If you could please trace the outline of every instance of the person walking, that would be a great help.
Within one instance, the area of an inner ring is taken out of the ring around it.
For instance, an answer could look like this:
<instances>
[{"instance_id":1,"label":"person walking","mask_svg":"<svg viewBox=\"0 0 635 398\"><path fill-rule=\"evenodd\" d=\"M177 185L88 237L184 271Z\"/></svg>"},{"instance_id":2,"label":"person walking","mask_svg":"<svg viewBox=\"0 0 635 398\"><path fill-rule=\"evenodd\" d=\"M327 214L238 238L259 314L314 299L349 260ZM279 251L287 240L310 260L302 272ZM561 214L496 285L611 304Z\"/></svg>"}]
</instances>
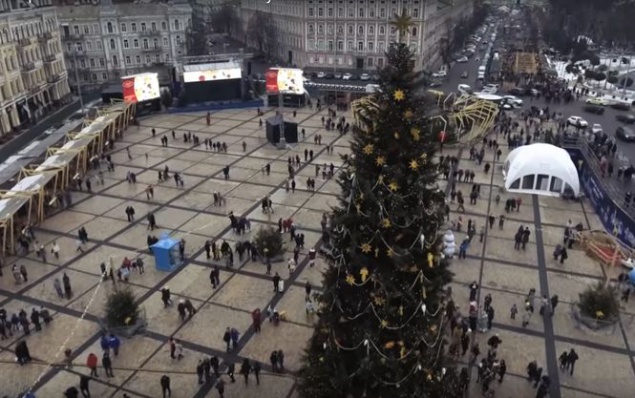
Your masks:
<instances>
[{"instance_id":1,"label":"person walking","mask_svg":"<svg viewBox=\"0 0 635 398\"><path fill-rule=\"evenodd\" d=\"M256 384L259 385L259 377L261 369L261 366L259 362L255 362L253 365L253 370L256 380Z\"/></svg>"},{"instance_id":2,"label":"person walking","mask_svg":"<svg viewBox=\"0 0 635 398\"><path fill-rule=\"evenodd\" d=\"M560 367L559 365L559 367L561 371L565 371L568 369L569 365L568 353L569 352L565 351L560 355L559 360Z\"/></svg>"},{"instance_id":3,"label":"person walking","mask_svg":"<svg viewBox=\"0 0 635 398\"><path fill-rule=\"evenodd\" d=\"M274 276L273 275L272 280L274 287L274 293L280 293L280 283L281 279L277 272L276 272Z\"/></svg>"},{"instance_id":4,"label":"person walking","mask_svg":"<svg viewBox=\"0 0 635 398\"><path fill-rule=\"evenodd\" d=\"M224 398L225 387L225 383L223 379L221 378L219 378L216 384L216 388L219 394L219 396L220 398Z\"/></svg>"},{"instance_id":5,"label":"person walking","mask_svg":"<svg viewBox=\"0 0 635 398\"><path fill-rule=\"evenodd\" d=\"M84 398L89 398L91 397L89 387L89 382L91 379L91 377L86 375L81 375L80 378L79 388Z\"/></svg>"},{"instance_id":6,"label":"person walking","mask_svg":"<svg viewBox=\"0 0 635 398\"><path fill-rule=\"evenodd\" d=\"M572 348L569 353L568 356L568 361L567 361L570 368L570 375L572 376L574 372L575 364L575 363L579 358L579 357L575 350Z\"/></svg>"},{"instance_id":7,"label":"person walking","mask_svg":"<svg viewBox=\"0 0 635 398\"><path fill-rule=\"evenodd\" d=\"M227 375L229 376L231 383L235 383L236 381L234 374L235 374L235 364L233 363L229 363L228 366L227 371Z\"/></svg>"},{"instance_id":8,"label":"person walking","mask_svg":"<svg viewBox=\"0 0 635 398\"><path fill-rule=\"evenodd\" d=\"M105 352L103 355L102 360L102 366L103 366L106 373L107 377L114 377L114 375L112 369L112 364L111 359L109 353Z\"/></svg>"},{"instance_id":9,"label":"person walking","mask_svg":"<svg viewBox=\"0 0 635 398\"><path fill-rule=\"evenodd\" d=\"M240 372L243 376L245 381L246 386L248 384L249 376L252 370L251 364L247 358L245 358L242 363Z\"/></svg>"},{"instance_id":10,"label":"person walking","mask_svg":"<svg viewBox=\"0 0 635 398\"><path fill-rule=\"evenodd\" d=\"M170 381L170 377L166 376L168 375L163 375L160 379L160 386L161 384L163 398L170 397L171 397Z\"/></svg>"},{"instance_id":11,"label":"person walking","mask_svg":"<svg viewBox=\"0 0 635 398\"><path fill-rule=\"evenodd\" d=\"M108 346L113 352L114 356L118 356L119 348L121 343L119 338L115 336L115 335L111 333L109 338L108 339Z\"/></svg>"},{"instance_id":12,"label":"person walking","mask_svg":"<svg viewBox=\"0 0 635 398\"><path fill-rule=\"evenodd\" d=\"M90 376L99 377L97 371L97 366L98 360L97 356L93 353L89 353L89 354L87 358L86 366L91 370L90 375Z\"/></svg>"},{"instance_id":13,"label":"person walking","mask_svg":"<svg viewBox=\"0 0 635 398\"><path fill-rule=\"evenodd\" d=\"M499 369L498 372L500 377L499 379L499 383L502 383L507 370L505 361L503 360L501 360L499 365Z\"/></svg>"}]
</instances>

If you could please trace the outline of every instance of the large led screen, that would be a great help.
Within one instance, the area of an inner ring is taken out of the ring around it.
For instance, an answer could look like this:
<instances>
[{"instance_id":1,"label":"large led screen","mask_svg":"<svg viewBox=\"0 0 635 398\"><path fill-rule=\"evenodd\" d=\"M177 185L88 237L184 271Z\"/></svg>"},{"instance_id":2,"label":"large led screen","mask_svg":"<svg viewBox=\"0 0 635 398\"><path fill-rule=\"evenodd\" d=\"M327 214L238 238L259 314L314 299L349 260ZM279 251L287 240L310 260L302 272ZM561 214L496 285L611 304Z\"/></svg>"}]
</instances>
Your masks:
<instances>
[{"instance_id":1,"label":"large led screen","mask_svg":"<svg viewBox=\"0 0 635 398\"><path fill-rule=\"evenodd\" d=\"M229 68L227 69L210 70L200 71L194 71L184 72L183 77L185 83L199 82L214 81L234 79L241 79L241 68Z\"/></svg>"},{"instance_id":2,"label":"large led screen","mask_svg":"<svg viewBox=\"0 0 635 398\"><path fill-rule=\"evenodd\" d=\"M158 73L145 73L128 76L122 78L122 88L124 101L129 102L141 102L156 99L160 97L160 93L158 77Z\"/></svg>"},{"instance_id":3,"label":"large led screen","mask_svg":"<svg viewBox=\"0 0 635 398\"><path fill-rule=\"evenodd\" d=\"M279 93L286 94L304 94L303 77L303 73L301 69L285 68L272 68L267 71L265 75L266 91L271 94Z\"/></svg>"}]
</instances>

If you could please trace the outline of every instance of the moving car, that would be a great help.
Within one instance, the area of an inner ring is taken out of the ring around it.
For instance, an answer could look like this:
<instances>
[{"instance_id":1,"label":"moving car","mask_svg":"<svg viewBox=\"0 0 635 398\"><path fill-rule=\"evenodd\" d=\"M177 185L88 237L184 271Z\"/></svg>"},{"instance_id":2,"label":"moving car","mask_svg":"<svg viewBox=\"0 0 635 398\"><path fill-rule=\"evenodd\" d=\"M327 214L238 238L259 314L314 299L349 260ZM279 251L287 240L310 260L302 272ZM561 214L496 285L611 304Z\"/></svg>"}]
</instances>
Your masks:
<instances>
[{"instance_id":1,"label":"moving car","mask_svg":"<svg viewBox=\"0 0 635 398\"><path fill-rule=\"evenodd\" d=\"M360 80L365 81L367 81L371 79L371 76L367 73L362 73L360 76Z\"/></svg>"},{"instance_id":2,"label":"moving car","mask_svg":"<svg viewBox=\"0 0 635 398\"><path fill-rule=\"evenodd\" d=\"M598 134L603 132L603 129L601 124L596 123L595 125L594 123L591 129L591 132L594 134Z\"/></svg>"},{"instance_id":3,"label":"moving car","mask_svg":"<svg viewBox=\"0 0 635 398\"><path fill-rule=\"evenodd\" d=\"M344 73L342 77L343 80L351 80L353 75L350 73Z\"/></svg>"},{"instance_id":4,"label":"moving car","mask_svg":"<svg viewBox=\"0 0 635 398\"><path fill-rule=\"evenodd\" d=\"M605 108L601 107L603 106L593 105L587 105L583 107L583 110L586 112L595 114L600 115L604 114Z\"/></svg>"},{"instance_id":5,"label":"moving car","mask_svg":"<svg viewBox=\"0 0 635 398\"><path fill-rule=\"evenodd\" d=\"M589 98L584 101L588 104L602 106L606 106L608 103L609 102L602 98Z\"/></svg>"},{"instance_id":6,"label":"moving car","mask_svg":"<svg viewBox=\"0 0 635 398\"><path fill-rule=\"evenodd\" d=\"M581 117L577 116L570 116L567 120L567 125L576 126L574 127L583 128L587 128L588 126L588 122Z\"/></svg>"},{"instance_id":7,"label":"moving car","mask_svg":"<svg viewBox=\"0 0 635 398\"><path fill-rule=\"evenodd\" d=\"M631 129L627 127L621 126L616 129L616 130L615 134L618 139L628 142L634 142L635 140L635 132Z\"/></svg>"},{"instance_id":8,"label":"moving car","mask_svg":"<svg viewBox=\"0 0 635 398\"><path fill-rule=\"evenodd\" d=\"M321 79L325 78L326 74L325 72L318 72L316 77Z\"/></svg>"},{"instance_id":9,"label":"moving car","mask_svg":"<svg viewBox=\"0 0 635 398\"><path fill-rule=\"evenodd\" d=\"M430 89L431 88L433 88L442 86L442 83L437 81L434 81L429 84Z\"/></svg>"},{"instance_id":10,"label":"moving car","mask_svg":"<svg viewBox=\"0 0 635 398\"><path fill-rule=\"evenodd\" d=\"M468 61L468 57L466 56L462 56L464 57L460 57L457 61L459 63L467 63Z\"/></svg>"},{"instance_id":11,"label":"moving car","mask_svg":"<svg viewBox=\"0 0 635 398\"><path fill-rule=\"evenodd\" d=\"M519 96L521 96L526 94L526 90L522 88L518 87L514 87L508 92L512 95Z\"/></svg>"},{"instance_id":12,"label":"moving car","mask_svg":"<svg viewBox=\"0 0 635 398\"><path fill-rule=\"evenodd\" d=\"M630 104L622 102L615 102L610 105L610 107L617 110L628 111L632 108L631 107Z\"/></svg>"},{"instance_id":13,"label":"moving car","mask_svg":"<svg viewBox=\"0 0 635 398\"><path fill-rule=\"evenodd\" d=\"M465 72L461 73L460 77L462 78L466 78L468 77L468 73L467 71L463 71Z\"/></svg>"},{"instance_id":14,"label":"moving car","mask_svg":"<svg viewBox=\"0 0 635 398\"><path fill-rule=\"evenodd\" d=\"M446 77L447 75L446 71L441 70L441 71L433 73L432 76L435 77Z\"/></svg>"},{"instance_id":15,"label":"moving car","mask_svg":"<svg viewBox=\"0 0 635 398\"><path fill-rule=\"evenodd\" d=\"M503 101L509 103L515 107L522 107L523 105L523 100L512 95L507 95L503 97Z\"/></svg>"},{"instance_id":16,"label":"moving car","mask_svg":"<svg viewBox=\"0 0 635 398\"><path fill-rule=\"evenodd\" d=\"M457 91L462 94L467 94L472 92L472 88L468 85L464 84L459 84L457 88Z\"/></svg>"},{"instance_id":17,"label":"moving car","mask_svg":"<svg viewBox=\"0 0 635 398\"><path fill-rule=\"evenodd\" d=\"M617 115L616 116L616 120L626 124L635 124L635 115L629 114L619 114Z\"/></svg>"}]
</instances>

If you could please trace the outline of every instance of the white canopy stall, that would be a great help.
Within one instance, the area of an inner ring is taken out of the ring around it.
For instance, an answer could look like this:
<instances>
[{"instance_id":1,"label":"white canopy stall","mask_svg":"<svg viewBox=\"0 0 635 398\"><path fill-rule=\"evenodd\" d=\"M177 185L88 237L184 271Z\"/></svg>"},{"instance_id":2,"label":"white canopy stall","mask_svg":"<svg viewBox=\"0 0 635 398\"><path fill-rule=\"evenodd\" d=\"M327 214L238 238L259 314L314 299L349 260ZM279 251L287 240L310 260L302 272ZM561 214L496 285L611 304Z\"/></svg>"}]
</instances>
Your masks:
<instances>
[{"instance_id":1,"label":"white canopy stall","mask_svg":"<svg viewBox=\"0 0 635 398\"><path fill-rule=\"evenodd\" d=\"M536 143L519 147L509 153L504 164L503 171L505 183L505 189L510 192L514 192L553 196L559 196L567 190L577 197L580 191L580 182L576 166L567 151L553 145L542 143Z\"/></svg>"}]
</instances>

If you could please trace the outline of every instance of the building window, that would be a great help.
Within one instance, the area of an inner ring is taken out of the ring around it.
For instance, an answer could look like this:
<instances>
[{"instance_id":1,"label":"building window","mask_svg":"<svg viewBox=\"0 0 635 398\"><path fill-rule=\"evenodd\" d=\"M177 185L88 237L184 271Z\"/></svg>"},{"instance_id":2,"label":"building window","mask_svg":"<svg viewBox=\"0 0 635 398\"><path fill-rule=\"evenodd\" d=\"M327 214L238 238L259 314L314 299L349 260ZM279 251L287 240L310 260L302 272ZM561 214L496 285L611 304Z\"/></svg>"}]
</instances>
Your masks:
<instances>
[{"instance_id":1,"label":"building window","mask_svg":"<svg viewBox=\"0 0 635 398\"><path fill-rule=\"evenodd\" d=\"M123 42L123 47L124 49L128 49L129 47L129 41L126 39L124 39Z\"/></svg>"},{"instance_id":2,"label":"building window","mask_svg":"<svg viewBox=\"0 0 635 398\"><path fill-rule=\"evenodd\" d=\"M384 46L385 46L384 42L379 42L378 45L377 49L379 52L383 52L384 50Z\"/></svg>"},{"instance_id":3,"label":"building window","mask_svg":"<svg viewBox=\"0 0 635 398\"><path fill-rule=\"evenodd\" d=\"M374 26L372 25L370 25L368 29L368 33L371 35L374 35Z\"/></svg>"},{"instance_id":4,"label":"building window","mask_svg":"<svg viewBox=\"0 0 635 398\"><path fill-rule=\"evenodd\" d=\"M75 50L81 52L83 51L83 47L81 42L77 42L75 48L77 49Z\"/></svg>"},{"instance_id":5,"label":"building window","mask_svg":"<svg viewBox=\"0 0 635 398\"><path fill-rule=\"evenodd\" d=\"M348 17L350 18L354 18L354 8L352 7L350 7L346 10L348 10Z\"/></svg>"},{"instance_id":6,"label":"building window","mask_svg":"<svg viewBox=\"0 0 635 398\"><path fill-rule=\"evenodd\" d=\"M412 14L413 18L418 18L419 16L419 10L416 8L414 8Z\"/></svg>"},{"instance_id":7,"label":"building window","mask_svg":"<svg viewBox=\"0 0 635 398\"><path fill-rule=\"evenodd\" d=\"M328 49L329 51L333 51L334 49L334 44L332 40L329 40L328 43Z\"/></svg>"},{"instance_id":8,"label":"building window","mask_svg":"<svg viewBox=\"0 0 635 398\"><path fill-rule=\"evenodd\" d=\"M91 76L92 81L97 81L97 75L94 73L92 73Z\"/></svg>"},{"instance_id":9,"label":"building window","mask_svg":"<svg viewBox=\"0 0 635 398\"><path fill-rule=\"evenodd\" d=\"M86 45L88 51L92 51L93 47L92 45L92 41L88 41L87 40Z\"/></svg>"},{"instance_id":10,"label":"building window","mask_svg":"<svg viewBox=\"0 0 635 398\"><path fill-rule=\"evenodd\" d=\"M116 48L116 44L114 39L110 39L109 44L110 44L110 48L111 50L115 50Z\"/></svg>"},{"instance_id":11,"label":"building window","mask_svg":"<svg viewBox=\"0 0 635 398\"><path fill-rule=\"evenodd\" d=\"M96 46L98 50L102 50L103 47L102 44L101 40L100 40L96 42Z\"/></svg>"},{"instance_id":12,"label":"building window","mask_svg":"<svg viewBox=\"0 0 635 398\"><path fill-rule=\"evenodd\" d=\"M359 18L364 18L364 8L359 8Z\"/></svg>"},{"instance_id":13,"label":"building window","mask_svg":"<svg viewBox=\"0 0 635 398\"><path fill-rule=\"evenodd\" d=\"M324 50L324 41L322 40L318 40L318 50L320 51Z\"/></svg>"},{"instance_id":14,"label":"building window","mask_svg":"<svg viewBox=\"0 0 635 398\"><path fill-rule=\"evenodd\" d=\"M370 67L374 66L373 65L373 58L368 58L367 62L367 66Z\"/></svg>"},{"instance_id":15,"label":"building window","mask_svg":"<svg viewBox=\"0 0 635 398\"><path fill-rule=\"evenodd\" d=\"M374 7L370 9L369 12L369 17L371 18L375 18L375 11Z\"/></svg>"},{"instance_id":16,"label":"building window","mask_svg":"<svg viewBox=\"0 0 635 398\"><path fill-rule=\"evenodd\" d=\"M159 47L158 40L156 37L154 40L153 38L153 46L154 48L158 48Z\"/></svg>"},{"instance_id":17,"label":"building window","mask_svg":"<svg viewBox=\"0 0 635 398\"><path fill-rule=\"evenodd\" d=\"M117 55L113 55L112 58L112 62L114 66L118 66L118 60Z\"/></svg>"},{"instance_id":18,"label":"building window","mask_svg":"<svg viewBox=\"0 0 635 398\"><path fill-rule=\"evenodd\" d=\"M141 64L141 59L140 55L137 55L135 58L136 65L137 64Z\"/></svg>"},{"instance_id":19,"label":"building window","mask_svg":"<svg viewBox=\"0 0 635 398\"><path fill-rule=\"evenodd\" d=\"M158 63L160 62L160 55L155 55L155 62Z\"/></svg>"},{"instance_id":20,"label":"building window","mask_svg":"<svg viewBox=\"0 0 635 398\"><path fill-rule=\"evenodd\" d=\"M373 50L374 52L374 43L372 42L368 42L367 48L368 46L368 51L372 52Z\"/></svg>"},{"instance_id":21,"label":"building window","mask_svg":"<svg viewBox=\"0 0 635 398\"><path fill-rule=\"evenodd\" d=\"M140 26L141 26L141 31L144 32L147 30L146 23L144 22L142 22Z\"/></svg>"},{"instance_id":22,"label":"building window","mask_svg":"<svg viewBox=\"0 0 635 398\"><path fill-rule=\"evenodd\" d=\"M145 64L147 65L151 64L151 57L147 55L145 58Z\"/></svg>"},{"instance_id":23,"label":"building window","mask_svg":"<svg viewBox=\"0 0 635 398\"><path fill-rule=\"evenodd\" d=\"M383 58L378 58L377 62L377 66L378 68L382 68L384 66L384 62Z\"/></svg>"},{"instance_id":24,"label":"building window","mask_svg":"<svg viewBox=\"0 0 635 398\"><path fill-rule=\"evenodd\" d=\"M180 30L180 24L178 19L175 19L174 22L174 27L176 31Z\"/></svg>"},{"instance_id":25,"label":"building window","mask_svg":"<svg viewBox=\"0 0 635 398\"><path fill-rule=\"evenodd\" d=\"M322 17L324 16L323 9L324 8L320 7L318 9L318 17Z\"/></svg>"},{"instance_id":26,"label":"building window","mask_svg":"<svg viewBox=\"0 0 635 398\"><path fill-rule=\"evenodd\" d=\"M357 50L359 51L363 51L364 47L364 43L361 41L358 42Z\"/></svg>"},{"instance_id":27,"label":"building window","mask_svg":"<svg viewBox=\"0 0 635 398\"><path fill-rule=\"evenodd\" d=\"M163 39L163 45L164 47L168 47L169 44L168 39L169 38L165 37Z\"/></svg>"},{"instance_id":28,"label":"building window","mask_svg":"<svg viewBox=\"0 0 635 398\"><path fill-rule=\"evenodd\" d=\"M384 26L380 26L379 29L379 34L381 35L385 35L385 28Z\"/></svg>"},{"instance_id":29,"label":"building window","mask_svg":"<svg viewBox=\"0 0 635 398\"><path fill-rule=\"evenodd\" d=\"M338 17L344 17L344 10L341 6L339 9L338 7Z\"/></svg>"},{"instance_id":30,"label":"building window","mask_svg":"<svg viewBox=\"0 0 635 398\"><path fill-rule=\"evenodd\" d=\"M79 26L75 25L73 28L74 34L78 36L79 36L80 32L79 30Z\"/></svg>"},{"instance_id":31,"label":"building window","mask_svg":"<svg viewBox=\"0 0 635 398\"><path fill-rule=\"evenodd\" d=\"M167 31L167 24L164 20L161 24L161 29L165 31L166 29Z\"/></svg>"},{"instance_id":32,"label":"building window","mask_svg":"<svg viewBox=\"0 0 635 398\"><path fill-rule=\"evenodd\" d=\"M102 80L106 81L107 79L107 73L103 72L102 75Z\"/></svg>"},{"instance_id":33,"label":"building window","mask_svg":"<svg viewBox=\"0 0 635 398\"><path fill-rule=\"evenodd\" d=\"M125 59L125 61L126 65L130 65L131 63L131 58L130 56L126 56Z\"/></svg>"},{"instance_id":34,"label":"building window","mask_svg":"<svg viewBox=\"0 0 635 398\"><path fill-rule=\"evenodd\" d=\"M337 42L337 50L339 51L343 51L344 49L344 42L340 40L340 41Z\"/></svg>"},{"instance_id":35,"label":"building window","mask_svg":"<svg viewBox=\"0 0 635 398\"><path fill-rule=\"evenodd\" d=\"M92 26L92 30L93 34L97 34L101 33L99 31L99 26L101 25L97 24L93 24Z\"/></svg>"},{"instance_id":36,"label":"building window","mask_svg":"<svg viewBox=\"0 0 635 398\"><path fill-rule=\"evenodd\" d=\"M324 25L320 24L318 26L318 34L323 34L324 32L323 26Z\"/></svg>"},{"instance_id":37,"label":"building window","mask_svg":"<svg viewBox=\"0 0 635 398\"><path fill-rule=\"evenodd\" d=\"M311 39L308 42L308 50L315 50L315 40Z\"/></svg>"},{"instance_id":38,"label":"building window","mask_svg":"<svg viewBox=\"0 0 635 398\"><path fill-rule=\"evenodd\" d=\"M380 8L380 18L386 18L386 9L384 8Z\"/></svg>"},{"instance_id":39,"label":"building window","mask_svg":"<svg viewBox=\"0 0 635 398\"><path fill-rule=\"evenodd\" d=\"M179 45L181 44L181 38L178 34L176 37L176 44Z\"/></svg>"},{"instance_id":40,"label":"building window","mask_svg":"<svg viewBox=\"0 0 635 398\"><path fill-rule=\"evenodd\" d=\"M84 34L89 34L90 32L89 25L83 25L83 30Z\"/></svg>"},{"instance_id":41,"label":"building window","mask_svg":"<svg viewBox=\"0 0 635 398\"><path fill-rule=\"evenodd\" d=\"M358 28L358 35L363 35L364 33L364 27L360 25Z\"/></svg>"},{"instance_id":42,"label":"building window","mask_svg":"<svg viewBox=\"0 0 635 398\"><path fill-rule=\"evenodd\" d=\"M67 43L67 50L69 53L72 52L72 43Z\"/></svg>"},{"instance_id":43,"label":"building window","mask_svg":"<svg viewBox=\"0 0 635 398\"><path fill-rule=\"evenodd\" d=\"M349 35L353 35L354 33L354 29L353 25L349 25L348 28L348 33Z\"/></svg>"},{"instance_id":44,"label":"building window","mask_svg":"<svg viewBox=\"0 0 635 398\"><path fill-rule=\"evenodd\" d=\"M95 68L96 65L95 60L94 58L90 58L89 60L89 64L91 68Z\"/></svg>"},{"instance_id":45,"label":"building window","mask_svg":"<svg viewBox=\"0 0 635 398\"><path fill-rule=\"evenodd\" d=\"M137 27L136 23L132 22L134 23L131 23L131 30L132 32L136 32L137 31Z\"/></svg>"},{"instance_id":46,"label":"building window","mask_svg":"<svg viewBox=\"0 0 635 398\"><path fill-rule=\"evenodd\" d=\"M331 35L334 33L334 26L331 24L329 24L328 27L328 34Z\"/></svg>"},{"instance_id":47,"label":"building window","mask_svg":"<svg viewBox=\"0 0 635 398\"><path fill-rule=\"evenodd\" d=\"M308 26L308 30L309 34L314 34L315 32L314 26L313 24L309 24Z\"/></svg>"},{"instance_id":48,"label":"building window","mask_svg":"<svg viewBox=\"0 0 635 398\"><path fill-rule=\"evenodd\" d=\"M107 32L109 33L113 33L113 26L111 22L108 22L107 25Z\"/></svg>"},{"instance_id":49,"label":"building window","mask_svg":"<svg viewBox=\"0 0 635 398\"><path fill-rule=\"evenodd\" d=\"M328 8L328 17L332 17L334 16L334 12L333 8Z\"/></svg>"},{"instance_id":50,"label":"building window","mask_svg":"<svg viewBox=\"0 0 635 398\"><path fill-rule=\"evenodd\" d=\"M157 31L157 27L156 22L152 22L151 25L151 30L153 31Z\"/></svg>"},{"instance_id":51,"label":"building window","mask_svg":"<svg viewBox=\"0 0 635 398\"><path fill-rule=\"evenodd\" d=\"M147 39L143 39L143 49L149 49L149 43Z\"/></svg>"},{"instance_id":52,"label":"building window","mask_svg":"<svg viewBox=\"0 0 635 398\"><path fill-rule=\"evenodd\" d=\"M105 67L105 60L104 58L100 58L99 61L100 67Z\"/></svg>"},{"instance_id":53,"label":"building window","mask_svg":"<svg viewBox=\"0 0 635 398\"><path fill-rule=\"evenodd\" d=\"M314 56L310 56L309 59L309 63L311 64L315 63L315 59Z\"/></svg>"},{"instance_id":54,"label":"building window","mask_svg":"<svg viewBox=\"0 0 635 398\"><path fill-rule=\"evenodd\" d=\"M120 29L123 33L127 32L127 27L126 23L121 23L120 25Z\"/></svg>"},{"instance_id":55,"label":"building window","mask_svg":"<svg viewBox=\"0 0 635 398\"><path fill-rule=\"evenodd\" d=\"M353 43L352 41L348 41L347 46L347 50L349 51L353 51L354 49Z\"/></svg>"},{"instance_id":56,"label":"building window","mask_svg":"<svg viewBox=\"0 0 635 398\"><path fill-rule=\"evenodd\" d=\"M417 36L417 28L415 27L413 27L411 31L412 36Z\"/></svg>"},{"instance_id":57,"label":"building window","mask_svg":"<svg viewBox=\"0 0 635 398\"><path fill-rule=\"evenodd\" d=\"M314 11L313 7L309 7L308 11L308 15L309 17L313 17L314 15Z\"/></svg>"},{"instance_id":58,"label":"building window","mask_svg":"<svg viewBox=\"0 0 635 398\"><path fill-rule=\"evenodd\" d=\"M344 26L342 25L338 25L337 28L337 33L343 35L344 33Z\"/></svg>"},{"instance_id":59,"label":"building window","mask_svg":"<svg viewBox=\"0 0 635 398\"><path fill-rule=\"evenodd\" d=\"M139 48L139 43L138 39L134 39L133 42L133 47L135 48Z\"/></svg>"}]
</instances>

